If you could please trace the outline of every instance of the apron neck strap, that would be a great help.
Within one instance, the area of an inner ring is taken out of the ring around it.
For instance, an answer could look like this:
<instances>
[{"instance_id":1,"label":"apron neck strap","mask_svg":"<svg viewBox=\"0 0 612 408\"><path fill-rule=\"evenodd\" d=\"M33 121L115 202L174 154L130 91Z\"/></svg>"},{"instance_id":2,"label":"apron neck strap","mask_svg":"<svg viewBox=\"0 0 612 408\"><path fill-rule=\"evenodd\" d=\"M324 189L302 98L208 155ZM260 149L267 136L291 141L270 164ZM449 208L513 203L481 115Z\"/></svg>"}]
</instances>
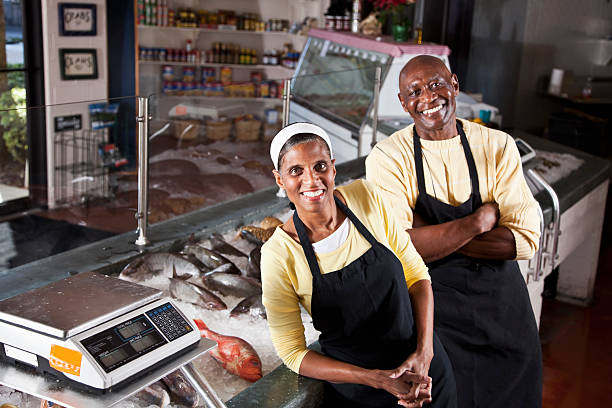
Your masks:
<instances>
[{"instance_id":1,"label":"apron neck strap","mask_svg":"<svg viewBox=\"0 0 612 408\"><path fill-rule=\"evenodd\" d=\"M305 226L301 220L296 209L293 215L293 220L300 242L305 254L309 267L314 279L317 279L321 274L321 273L312 244L308 236ZM361 234L369 242L372 247L378 242L373 236L354 214L339 198L334 195L334 199L337 206L346 214L349 219Z\"/></svg>"},{"instance_id":2,"label":"apron neck strap","mask_svg":"<svg viewBox=\"0 0 612 408\"><path fill-rule=\"evenodd\" d=\"M478 197L480 196L479 185L479 181L475 163L473 157L468 141L461 122L458 119L456 125L460 139L468 166L472 190L472 194ZM413 129L413 136L415 168L417 176L417 183L420 196L426 194L426 189L424 176L422 146L415 126Z\"/></svg>"}]
</instances>

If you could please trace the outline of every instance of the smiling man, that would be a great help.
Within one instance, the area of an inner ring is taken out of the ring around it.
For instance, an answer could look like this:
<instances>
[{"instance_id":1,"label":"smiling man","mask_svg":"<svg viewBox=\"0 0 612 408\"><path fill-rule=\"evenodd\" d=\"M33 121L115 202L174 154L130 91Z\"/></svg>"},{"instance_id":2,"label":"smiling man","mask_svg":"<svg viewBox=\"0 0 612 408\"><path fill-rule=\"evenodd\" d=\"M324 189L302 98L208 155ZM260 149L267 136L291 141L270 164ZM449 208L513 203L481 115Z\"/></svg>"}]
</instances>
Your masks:
<instances>
[{"instance_id":1,"label":"smiling man","mask_svg":"<svg viewBox=\"0 0 612 408\"><path fill-rule=\"evenodd\" d=\"M412 116L414 123L377 144L366 160L367 179L378 186L398 221L409 233L414 245L429 267L435 299L435 328L447 351L454 369L460 407L540 407L542 372L540 342L525 283L515 260L531 258L537 249L540 231L537 204L525 182L518 150L510 135L464 120L457 120L455 99L459 92L458 80L437 57L423 55L411 59L401 71L399 81L399 100L404 110Z\"/></svg>"}]
</instances>

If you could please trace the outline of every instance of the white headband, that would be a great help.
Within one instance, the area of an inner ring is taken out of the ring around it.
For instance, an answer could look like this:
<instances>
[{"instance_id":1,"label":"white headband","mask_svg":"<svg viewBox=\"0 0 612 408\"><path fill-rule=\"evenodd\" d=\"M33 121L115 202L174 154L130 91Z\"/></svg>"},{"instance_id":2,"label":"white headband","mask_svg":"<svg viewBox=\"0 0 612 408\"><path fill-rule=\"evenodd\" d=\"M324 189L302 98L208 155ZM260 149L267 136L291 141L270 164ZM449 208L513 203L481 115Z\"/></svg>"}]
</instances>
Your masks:
<instances>
[{"instance_id":1,"label":"white headband","mask_svg":"<svg viewBox=\"0 0 612 408\"><path fill-rule=\"evenodd\" d=\"M330 154L330 158L333 158L332 148L330 139L327 133L320 127L311 123L299 122L298 123L294 123L287 126L278 132L271 143L270 150L270 156L277 171L278 169L278 164L279 154L282 148L289 139L295 135L304 133L309 134L313 134L321 137L326 143L329 149Z\"/></svg>"}]
</instances>

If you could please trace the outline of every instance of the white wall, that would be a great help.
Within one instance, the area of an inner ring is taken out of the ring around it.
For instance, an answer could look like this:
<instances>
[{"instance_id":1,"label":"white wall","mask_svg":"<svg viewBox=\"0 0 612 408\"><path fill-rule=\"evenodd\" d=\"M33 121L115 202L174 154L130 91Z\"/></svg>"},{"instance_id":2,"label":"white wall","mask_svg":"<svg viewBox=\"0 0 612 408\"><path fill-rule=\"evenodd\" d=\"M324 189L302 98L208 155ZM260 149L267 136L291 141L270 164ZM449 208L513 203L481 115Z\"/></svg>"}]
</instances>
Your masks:
<instances>
[{"instance_id":1,"label":"white wall","mask_svg":"<svg viewBox=\"0 0 612 408\"><path fill-rule=\"evenodd\" d=\"M107 47L106 24L106 0L70 0L71 3L97 4L97 34L93 36L59 36L58 3L67 1L51 0L41 0L43 21L43 53L44 57L45 105L70 104L46 107L47 153L48 194L49 207L54 207L56 197L54 177L55 173L54 140L54 117L73 114L82 114L83 128L89 128L88 104L83 101L105 100L108 96ZM59 54L59 48L95 48L97 51L98 79L61 81Z\"/></svg>"},{"instance_id":2,"label":"white wall","mask_svg":"<svg viewBox=\"0 0 612 408\"><path fill-rule=\"evenodd\" d=\"M596 76L612 76L612 67L597 67L590 64L584 48L580 43L583 39L612 35L612 3L602 0L528 0L523 44L518 87L515 103L515 127L528 130L545 126L549 113L560 110L559 105L547 98L537 95L538 78L549 75L552 69L556 67L572 71L578 75L588 75L590 70Z\"/></svg>"}]
</instances>

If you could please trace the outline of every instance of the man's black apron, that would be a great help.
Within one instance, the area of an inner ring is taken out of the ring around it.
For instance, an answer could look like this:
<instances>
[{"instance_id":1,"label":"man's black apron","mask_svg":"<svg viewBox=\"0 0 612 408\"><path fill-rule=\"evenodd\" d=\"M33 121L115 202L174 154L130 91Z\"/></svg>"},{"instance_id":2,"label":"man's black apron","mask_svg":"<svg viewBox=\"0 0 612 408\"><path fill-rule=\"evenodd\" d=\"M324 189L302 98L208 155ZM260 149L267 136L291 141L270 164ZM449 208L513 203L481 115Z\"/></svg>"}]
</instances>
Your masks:
<instances>
[{"instance_id":1,"label":"man's black apron","mask_svg":"<svg viewBox=\"0 0 612 408\"><path fill-rule=\"evenodd\" d=\"M396 369L416 348L416 329L413 317L410 299L401 263L394 253L378 242L352 212L335 196L336 203L371 246L362 256L343 268L334 272L321 274L315 254L305 228L296 211L292 217L313 278L311 309L314 327L321 332L319 341L324 354L335 359L369 369ZM330 384L326 393L326 407L397 407L397 398L384 390L356 384ZM456 396L455 385L449 360L438 338L434 335L434 358L431 364L429 374L433 379L433 407L456 407Z\"/></svg>"},{"instance_id":2,"label":"man's black apron","mask_svg":"<svg viewBox=\"0 0 612 408\"><path fill-rule=\"evenodd\" d=\"M541 348L536 324L525 283L516 261L482 260L454 253L429 265L435 301L435 329L443 344L453 365L458 395L458 406L462 408L476 408L540 407L542 395L542 369ZM426 193L420 137L414 129L414 151L419 195L414 210L430 225L440 224L470 215L482 205L477 172L472 153L462 126L458 123L457 127L469 169L472 191L468 200L456 207L440 201Z\"/></svg>"}]
</instances>

